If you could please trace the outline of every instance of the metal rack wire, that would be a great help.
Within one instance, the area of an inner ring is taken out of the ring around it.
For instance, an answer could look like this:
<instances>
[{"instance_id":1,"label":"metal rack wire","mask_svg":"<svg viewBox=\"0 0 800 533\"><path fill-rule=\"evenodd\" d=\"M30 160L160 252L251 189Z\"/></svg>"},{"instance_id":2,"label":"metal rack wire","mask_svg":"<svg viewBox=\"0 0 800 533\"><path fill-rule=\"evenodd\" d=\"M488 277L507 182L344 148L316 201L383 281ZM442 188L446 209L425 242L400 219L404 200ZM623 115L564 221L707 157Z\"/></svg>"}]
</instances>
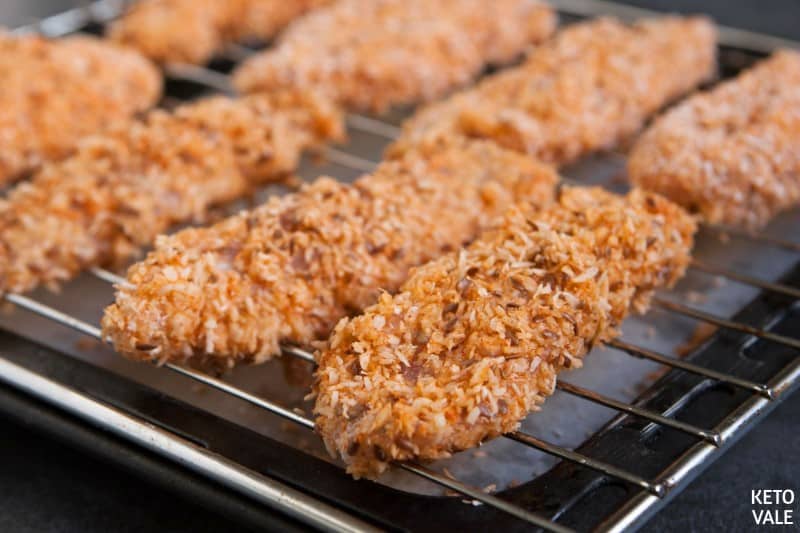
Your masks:
<instances>
[{"instance_id":1,"label":"metal rack wire","mask_svg":"<svg viewBox=\"0 0 800 533\"><path fill-rule=\"evenodd\" d=\"M506 434L505 438L641 489L640 493L604 525L612 529L619 529L631 524L684 480L703 462L736 437L747 424L759 416L765 405L773 403L794 386L800 376L800 356L767 382L756 382L669 356L618 338L608 343L609 347L635 358L647 359L668 368L685 372L747 391L752 396L743 406L714 427L702 427L679 420L669 415L624 402L563 380L556 385L562 392L641 419L655 425L672 428L695 439L697 443L669 468L652 478L645 478L631 471L521 431ZM324 529L337 530L369 530L369 524L274 481L242 468L157 428L143 429L140 421L18 366L0 356L0 379L112 429L249 495ZM398 467L473 500L549 531L571 531L566 527L497 496L455 480L420 464L402 463ZM106 23L118 14L127 2L103 0L45 19L20 31L37 30L52 36L60 36L77 31L91 23ZM219 379L179 365L165 364L164 368L274 414L303 428L314 430L313 420L275 402L250 393ZM663 310L750 335L800 351L800 340L717 315L659 296L653 302ZM5 294L6 301L99 341L103 341L100 328L22 294ZM164 72L169 78L193 82L213 92L233 93L225 75L203 67L173 64ZM800 296L800 289L747 275L694 259L691 268L713 274L796 299ZM371 117L349 113L347 120L349 128L387 139L397 138L399 131L396 126ZM376 163L337 148L327 148L324 155L331 161L360 172L370 171ZM724 227L707 227L708 231L717 231L794 251L800 251L800 244ZM607 13L616 9L610 2L554 2L586 15L589 4ZM727 30L721 35L767 46L779 43L764 36ZM282 346L283 354L314 364L314 355L298 347ZM104 282L122 284L126 281L107 269L95 268L90 272ZM232 46L223 53L231 60L240 60L249 53L247 48ZM631 12L625 7L618 15L642 14L641 10Z\"/></svg>"}]
</instances>

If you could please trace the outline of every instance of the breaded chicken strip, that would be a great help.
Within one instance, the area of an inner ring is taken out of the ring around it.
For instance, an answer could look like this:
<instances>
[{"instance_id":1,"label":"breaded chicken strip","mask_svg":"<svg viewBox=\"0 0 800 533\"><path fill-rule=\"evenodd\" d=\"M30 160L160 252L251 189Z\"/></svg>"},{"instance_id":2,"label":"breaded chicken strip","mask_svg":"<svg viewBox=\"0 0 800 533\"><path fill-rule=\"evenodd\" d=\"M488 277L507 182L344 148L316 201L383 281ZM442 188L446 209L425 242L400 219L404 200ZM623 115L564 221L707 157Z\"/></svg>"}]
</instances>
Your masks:
<instances>
[{"instance_id":1,"label":"breaded chicken strip","mask_svg":"<svg viewBox=\"0 0 800 533\"><path fill-rule=\"evenodd\" d=\"M239 100L219 97L184 105L171 114L157 109L141 120L119 123L104 134L87 137L79 143L75 154L60 162L47 165L29 181L19 185L0 201L0 292L24 292L43 284L53 285L71 278L82 270L93 266L122 263L175 223L192 220L201 222L211 207L248 193L255 183L284 176L293 169L302 149L342 134L342 118L311 95L258 95Z\"/></svg>"},{"instance_id":2,"label":"breaded chicken strip","mask_svg":"<svg viewBox=\"0 0 800 533\"><path fill-rule=\"evenodd\" d=\"M385 293L359 317L341 321L320 356L315 385L317 427L331 453L342 457L355 477L376 476L393 461L442 458L517 428L522 419L552 393L558 371L581 366L581 358L595 345L611 338L630 309L645 310L653 289L670 285L683 274L689 260L695 226L691 217L677 206L652 193L636 190L622 198L597 188L570 188L563 190L555 205L543 211L513 209L499 226L466 248L417 268L395 296Z\"/></svg>"},{"instance_id":3,"label":"breaded chicken strip","mask_svg":"<svg viewBox=\"0 0 800 533\"><path fill-rule=\"evenodd\" d=\"M516 200L544 206L551 201L557 177L552 169L520 155L483 142L455 142L408 153L403 158L381 164L374 172L349 185L322 177L297 193L271 199L266 205L206 228L189 229L158 240L155 250L129 270L126 286L118 287L116 302L106 310L102 323L104 336L110 339L119 353L138 360L187 362L220 370L241 362L261 362L279 353L279 342L307 345L326 336L338 320L373 303L381 290L395 290L404 280L410 268L461 246Z\"/></svg>"},{"instance_id":4,"label":"breaded chicken strip","mask_svg":"<svg viewBox=\"0 0 800 533\"><path fill-rule=\"evenodd\" d=\"M639 130L649 116L663 106L711 77L715 73L716 35L713 25L705 18L666 17L638 22L630 27L612 19L600 19L568 27L546 44L533 50L523 64L489 77L473 88L422 109L404 125L402 137L390 148L389 153L397 153L440 137L461 136L490 139L508 148L532 155L548 163L565 164L589 152L610 148Z\"/></svg>"},{"instance_id":5,"label":"breaded chicken strip","mask_svg":"<svg viewBox=\"0 0 800 533\"><path fill-rule=\"evenodd\" d=\"M756 229L764 225L780 211L796 206L800 200L800 52L780 51L733 80L721 84L708 92L696 95L666 113L637 142L629 157L628 172L633 183L666 196L712 223L723 223Z\"/></svg>"},{"instance_id":6,"label":"breaded chicken strip","mask_svg":"<svg viewBox=\"0 0 800 533\"><path fill-rule=\"evenodd\" d=\"M555 29L556 17L553 10L535 0L341 0L334 5L318 10L297 21L282 35L276 48L267 50L245 62L234 74L234 85L242 92L270 91L282 87L310 87L327 91L333 99L349 109L381 112L393 105L410 104L433 99L469 82L488 64L506 63L514 59L528 46L546 39Z\"/></svg>"},{"instance_id":7,"label":"breaded chicken strip","mask_svg":"<svg viewBox=\"0 0 800 533\"><path fill-rule=\"evenodd\" d=\"M89 37L72 37L56 40L49 40L33 35L18 36L0 32L0 158L0 186L31 173L45 162L64 158L74 150L78 139L101 130L109 123L129 117L153 105L161 94L161 78L154 66L136 52Z\"/></svg>"},{"instance_id":8,"label":"breaded chicken strip","mask_svg":"<svg viewBox=\"0 0 800 533\"><path fill-rule=\"evenodd\" d=\"M162 63L183 63L202 64L207 62L225 46L233 42L251 39L266 40L270 39L291 21L313 8L330 3L335 0L140 0L122 17L110 26L108 33L110 39L136 48L155 61Z\"/></svg>"}]
</instances>

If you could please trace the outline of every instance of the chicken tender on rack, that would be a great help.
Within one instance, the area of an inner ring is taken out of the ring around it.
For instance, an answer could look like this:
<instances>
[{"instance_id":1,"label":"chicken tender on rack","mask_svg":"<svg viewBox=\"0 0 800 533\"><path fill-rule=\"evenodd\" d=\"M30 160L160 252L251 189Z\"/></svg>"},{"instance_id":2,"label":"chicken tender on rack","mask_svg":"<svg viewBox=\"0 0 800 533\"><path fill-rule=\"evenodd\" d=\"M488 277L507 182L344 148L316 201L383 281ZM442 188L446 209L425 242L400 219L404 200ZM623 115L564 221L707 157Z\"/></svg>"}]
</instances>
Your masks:
<instances>
[{"instance_id":1,"label":"chicken tender on rack","mask_svg":"<svg viewBox=\"0 0 800 533\"><path fill-rule=\"evenodd\" d=\"M327 91L333 99L349 109L382 112L392 105L411 104L436 98L471 81L488 64L506 63L514 59L528 46L546 39L555 29L556 17L552 9L536 0L339 0L335 5L319 9L291 25L281 37L276 48L265 51L245 62L234 74L234 85L242 92L270 91L282 87L310 87Z\"/></svg>"},{"instance_id":2,"label":"chicken tender on rack","mask_svg":"<svg viewBox=\"0 0 800 533\"><path fill-rule=\"evenodd\" d=\"M422 109L406 122L400 139L389 149L389 153L398 153L425 142L455 135L492 140L508 148L532 155L544 161L556 164L565 164L589 152L611 148L639 130L651 114L712 76L716 67L716 34L713 24L705 18L663 17L628 25L606 18L573 25L562 31L551 41L533 50L523 64L488 77L476 86Z\"/></svg>"},{"instance_id":3,"label":"chicken tender on rack","mask_svg":"<svg viewBox=\"0 0 800 533\"><path fill-rule=\"evenodd\" d=\"M113 121L124 119L150 107L158 100L161 90L161 75L146 59L135 52L90 37L71 37L52 41L35 35L14 35L0 31L0 78L2 82L0 93L0 186L28 175L45 162L64 158L74 150L78 139L98 131Z\"/></svg>"},{"instance_id":4,"label":"chicken tender on rack","mask_svg":"<svg viewBox=\"0 0 800 533\"><path fill-rule=\"evenodd\" d=\"M456 248L471 239L516 200L546 206L552 199L558 175L549 167L489 143L456 141L410 152L397 160L382 163L374 172L349 185L322 177L297 193L274 198L262 206L207 228L188 229L158 240L154 251L128 271L127 284L118 287L116 302L107 309L102 322L103 333L121 354L137 360L186 362L218 370L243 362L261 362L280 352L279 342L306 346L328 335L338 320L373 303L381 290L395 290L404 280L410 268Z\"/></svg>"},{"instance_id":5,"label":"chicken tender on rack","mask_svg":"<svg viewBox=\"0 0 800 533\"><path fill-rule=\"evenodd\" d=\"M496 227L465 248L415 269L396 295L385 293L360 316L340 322L320 356L315 382L317 427L331 453L341 456L354 476L376 477L393 461L442 458L517 428L523 418L553 392L558 371L581 366L583 356L595 345L611 338L631 308L644 312L654 289L669 286L685 273L695 232L694 220L683 209L652 193L635 190L623 198L596 188L565 188L554 205L542 211L516 208Z\"/></svg>"},{"instance_id":6,"label":"chicken tender on rack","mask_svg":"<svg viewBox=\"0 0 800 533\"><path fill-rule=\"evenodd\" d=\"M292 171L302 149L343 134L342 117L312 95L272 95L254 96L239 100L217 97L180 107L172 114L159 110L150 112L144 119L116 124L104 134L86 137L79 143L75 154L61 162L45 165L30 182L22 183L0 200L0 292L21 292L67 280L88 267L124 262L176 222L202 221L211 207L249 193L256 182L279 178Z\"/></svg>"},{"instance_id":7,"label":"chicken tender on rack","mask_svg":"<svg viewBox=\"0 0 800 533\"><path fill-rule=\"evenodd\" d=\"M227 45L233 42L253 39L262 40L270 39L294 19L316 7L330 3L334 0L140 0L122 17L110 26L108 35L112 40L134 47L158 63L181 63L204 64Z\"/></svg>"},{"instance_id":8,"label":"chicken tender on rack","mask_svg":"<svg viewBox=\"0 0 800 533\"><path fill-rule=\"evenodd\" d=\"M796 206L800 201L800 52L787 50L778 52L733 80L721 84L712 90L692 97L666 113L647 130L634 147L629 158L628 173L633 183L666 196L712 223L722 223L756 229L764 225L780 211Z\"/></svg>"}]
</instances>

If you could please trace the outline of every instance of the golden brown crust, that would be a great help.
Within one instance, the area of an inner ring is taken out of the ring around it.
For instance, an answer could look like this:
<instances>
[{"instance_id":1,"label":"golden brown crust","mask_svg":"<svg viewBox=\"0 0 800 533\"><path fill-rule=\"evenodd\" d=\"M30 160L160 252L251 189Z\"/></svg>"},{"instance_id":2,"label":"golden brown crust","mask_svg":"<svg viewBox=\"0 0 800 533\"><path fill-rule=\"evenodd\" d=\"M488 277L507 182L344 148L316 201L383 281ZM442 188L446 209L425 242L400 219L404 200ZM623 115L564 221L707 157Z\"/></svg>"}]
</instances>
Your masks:
<instances>
[{"instance_id":1,"label":"golden brown crust","mask_svg":"<svg viewBox=\"0 0 800 533\"><path fill-rule=\"evenodd\" d=\"M234 85L242 92L270 91L282 87L309 87L328 91L332 98L348 108L381 112L393 105L410 104L433 99L469 82L489 63L503 63L513 60L529 45L546 39L555 28L556 18L552 9L534 0L341 0L332 6L318 10L295 22L281 37L277 47L264 52L244 63L234 74Z\"/></svg>"},{"instance_id":2,"label":"golden brown crust","mask_svg":"<svg viewBox=\"0 0 800 533\"><path fill-rule=\"evenodd\" d=\"M692 97L666 113L637 142L629 159L628 170L632 181L639 186L663 194L712 223L723 223L754 228L761 227L780 211L797 205L800 200L800 53L786 50L778 52L733 80L721 84L712 90Z\"/></svg>"},{"instance_id":3,"label":"golden brown crust","mask_svg":"<svg viewBox=\"0 0 800 533\"><path fill-rule=\"evenodd\" d=\"M211 206L234 199L249 191L254 183L290 173L301 149L328 139L327 133L341 132L341 121L337 114L327 115L312 96L259 95L238 100L217 97L182 106L172 114L157 109L140 121L122 122L110 127L105 134L83 138L72 156L60 162L47 165L28 183L22 183L0 201L0 291L24 292L43 284L52 285L68 279L90 266L122 263L176 222L202 221Z\"/></svg>"},{"instance_id":4,"label":"golden brown crust","mask_svg":"<svg viewBox=\"0 0 800 533\"><path fill-rule=\"evenodd\" d=\"M0 78L3 87L0 96L0 186L25 176L46 162L64 158L74 149L78 139L103 129L108 123L127 118L153 105L161 93L161 78L155 67L137 53L90 37L71 37L58 40L49 40L33 35L17 36L0 32Z\"/></svg>"},{"instance_id":5,"label":"golden brown crust","mask_svg":"<svg viewBox=\"0 0 800 533\"><path fill-rule=\"evenodd\" d=\"M232 143L238 165L250 182L257 183L274 181L296 169L303 149L319 146L328 141L343 141L345 136L343 115L329 100L316 93L299 91L278 91L235 99L224 97L212 97L199 100L175 109L175 116L190 127L211 132L216 132Z\"/></svg>"},{"instance_id":6,"label":"golden brown crust","mask_svg":"<svg viewBox=\"0 0 800 533\"><path fill-rule=\"evenodd\" d=\"M250 39L269 40L291 21L317 6L328 4L334 0L140 0L122 17L110 26L108 33L110 39L136 48L155 61L162 63L183 63L202 64L207 62L226 45L232 42Z\"/></svg>"},{"instance_id":7,"label":"golden brown crust","mask_svg":"<svg viewBox=\"0 0 800 533\"><path fill-rule=\"evenodd\" d=\"M569 188L562 191L557 204L540 212L514 208L497 227L469 246L416 269L394 297L386 293L360 316L340 321L320 357L315 383L317 427L330 451L346 460L349 472L358 477L378 475L394 460L441 458L511 430L552 392L558 371L581 366L581 359L594 344L610 339L631 307L644 311L654 288L668 286L682 275L688 263L695 226L691 217L677 206L653 194L636 190L623 198L599 189Z\"/></svg>"},{"instance_id":8,"label":"golden brown crust","mask_svg":"<svg viewBox=\"0 0 800 533\"><path fill-rule=\"evenodd\" d=\"M483 142L457 142L409 153L403 158L381 164L374 173L349 186L324 177L291 195L271 199L267 204L207 228L191 229L160 239L145 261L133 266L128 273L129 286L119 287L115 303L106 310L103 322L104 335L110 338L118 352L137 360L188 361L201 365L226 368L240 362L260 362L278 353L280 341L306 345L327 335L337 320L374 302L380 289L393 290L401 284L410 268L463 244L518 198L540 206L551 200L557 177L553 170L528 158Z\"/></svg>"},{"instance_id":9,"label":"golden brown crust","mask_svg":"<svg viewBox=\"0 0 800 533\"><path fill-rule=\"evenodd\" d=\"M552 40L533 50L523 64L487 78L475 87L424 108L404 125L402 137L388 151L394 155L421 143L455 135L491 139L505 147L533 155L544 161L559 164L567 163L588 152L610 148L640 129L647 117L669 102L712 76L715 70L715 29L706 18L663 17L628 26L611 19L601 19L568 27Z\"/></svg>"}]
</instances>

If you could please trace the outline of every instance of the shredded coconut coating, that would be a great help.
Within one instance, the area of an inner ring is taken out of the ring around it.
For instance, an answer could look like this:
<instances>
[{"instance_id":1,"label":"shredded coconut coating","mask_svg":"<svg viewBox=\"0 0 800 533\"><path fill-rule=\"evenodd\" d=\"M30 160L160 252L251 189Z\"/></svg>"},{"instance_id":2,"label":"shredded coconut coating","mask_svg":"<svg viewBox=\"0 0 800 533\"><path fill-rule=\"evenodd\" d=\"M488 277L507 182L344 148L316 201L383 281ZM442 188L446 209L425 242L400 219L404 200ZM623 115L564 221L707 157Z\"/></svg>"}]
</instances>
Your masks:
<instances>
[{"instance_id":1,"label":"shredded coconut coating","mask_svg":"<svg viewBox=\"0 0 800 533\"><path fill-rule=\"evenodd\" d=\"M317 10L291 25L281 36L277 47L263 52L247 61L234 72L234 85L242 92L270 91L280 87L310 87L327 90L332 98L349 109L383 112L392 105L409 104L435 99L473 79L487 63L500 64L513 60L528 46L546 39L555 29L556 17L552 9L535 0L341 0L331 6Z\"/></svg>"},{"instance_id":2,"label":"shredded coconut coating","mask_svg":"<svg viewBox=\"0 0 800 533\"><path fill-rule=\"evenodd\" d=\"M605 18L570 26L544 45L533 50L523 64L488 77L476 86L422 109L404 125L402 137L389 149L389 153L397 153L419 144L454 135L491 139L505 147L532 155L546 162L565 164L589 152L611 148L640 129L649 115L712 76L716 65L716 32L711 22L704 18L664 17L640 22L630 26Z\"/></svg>"},{"instance_id":3,"label":"shredded coconut coating","mask_svg":"<svg viewBox=\"0 0 800 533\"><path fill-rule=\"evenodd\" d=\"M763 226L780 211L796 206L800 200L800 53L786 50L778 52L733 80L721 84L712 90L694 96L667 112L650 127L635 145L629 158L628 173L635 184L664 195L711 223L722 223L756 229Z\"/></svg>"},{"instance_id":4,"label":"shredded coconut coating","mask_svg":"<svg viewBox=\"0 0 800 533\"><path fill-rule=\"evenodd\" d=\"M175 117L190 127L221 135L231 144L240 169L251 182L258 183L277 180L295 170L304 149L323 145L328 141L343 141L345 137L344 119L339 109L326 98L317 93L298 91L278 91L234 99L223 97L206 98L177 108Z\"/></svg>"},{"instance_id":5,"label":"shredded coconut coating","mask_svg":"<svg viewBox=\"0 0 800 533\"><path fill-rule=\"evenodd\" d=\"M669 286L683 274L689 260L695 226L692 218L679 207L654 194L636 190L623 198L597 188L566 188L554 206L540 212L516 207L499 225L466 248L416 268L395 296L385 293L360 316L340 321L320 357L315 384L317 427L331 453L342 456L353 476L377 476L393 461L442 458L512 430L553 391L558 371L582 366L582 358L595 344L611 339L631 307L643 312L654 288Z\"/></svg>"},{"instance_id":6,"label":"shredded coconut coating","mask_svg":"<svg viewBox=\"0 0 800 533\"><path fill-rule=\"evenodd\" d=\"M108 28L108 37L113 40L134 47L158 63L181 63L204 64L231 42L247 40L269 40L294 19L313 8L330 3L334 0L140 0L122 17Z\"/></svg>"},{"instance_id":7,"label":"shredded coconut coating","mask_svg":"<svg viewBox=\"0 0 800 533\"><path fill-rule=\"evenodd\" d=\"M64 158L72 152L79 138L96 132L115 120L124 119L153 105L161 95L161 75L146 59L135 52L90 37L71 37L58 40L49 40L33 35L16 36L0 31L0 79L2 83L0 94L0 186L28 175L45 162Z\"/></svg>"},{"instance_id":8,"label":"shredded coconut coating","mask_svg":"<svg viewBox=\"0 0 800 533\"><path fill-rule=\"evenodd\" d=\"M119 353L137 360L186 362L220 371L239 363L261 362L279 353L279 342L306 346L328 335L338 320L373 304L381 290L395 290L404 280L410 268L461 246L517 200L541 206L551 202L557 177L551 168L487 142L457 142L407 153L402 159L381 163L374 173L347 185L324 176L293 194L272 199L262 206L207 228L188 229L157 241L155 250L128 271L127 285L118 287L116 303L107 308L102 323L104 336L110 339Z\"/></svg>"},{"instance_id":9,"label":"shredded coconut coating","mask_svg":"<svg viewBox=\"0 0 800 533\"><path fill-rule=\"evenodd\" d=\"M248 193L255 182L282 176L291 171L301 149L324 140L330 117L319 113L312 98L262 94L237 101L220 97L185 105L171 114L158 110L150 112L144 119L115 124L105 134L86 137L79 143L75 154L60 162L46 165L28 182L23 182L0 201L0 291L25 292L43 284L53 286L92 266L123 263L174 223L203 220L211 207Z\"/></svg>"}]
</instances>

